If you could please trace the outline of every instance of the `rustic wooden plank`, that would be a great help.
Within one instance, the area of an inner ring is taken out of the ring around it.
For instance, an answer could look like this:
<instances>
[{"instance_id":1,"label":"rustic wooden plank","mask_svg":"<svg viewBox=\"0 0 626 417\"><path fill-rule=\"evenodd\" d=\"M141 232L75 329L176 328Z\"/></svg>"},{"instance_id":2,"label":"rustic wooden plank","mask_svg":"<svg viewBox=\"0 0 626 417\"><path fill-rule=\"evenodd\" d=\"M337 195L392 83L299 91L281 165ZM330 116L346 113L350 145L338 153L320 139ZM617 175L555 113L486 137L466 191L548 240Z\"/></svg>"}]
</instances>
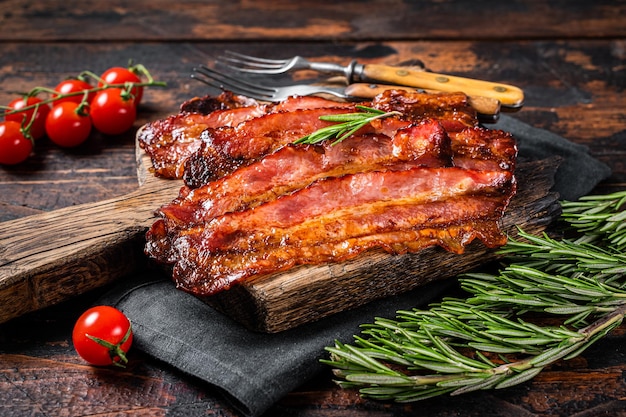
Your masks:
<instances>
[{"instance_id":1,"label":"rustic wooden plank","mask_svg":"<svg viewBox=\"0 0 626 417\"><path fill-rule=\"evenodd\" d=\"M10 0L0 3L0 39L16 41L119 41L212 41L305 40L353 41L374 39L403 40L513 39L604 38L624 36L626 29L623 23L623 15L614 12L625 7L625 0L562 0L546 2L531 0L518 1L512 4L485 1L467 2L448 0L435 2L377 1L308 2L274 1L178 1L174 4L165 0L150 1L140 0L129 2L121 0L93 3L87 8L79 0L32 2L24 4L22 0Z\"/></svg>"},{"instance_id":2,"label":"rustic wooden plank","mask_svg":"<svg viewBox=\"0 0 626 417\"><path fill-rule=\"evenodd\" d=\"M154 220L154 210L164 201L170 201L177 196L183 182L157 178L149 171L150 159L137 148L137 174L140 187L131 193L107 200L73 206L4 222L0 234L0 324L26 313L65 301L85 292L101 287L134 272L141 266L146 266L146 259L142 250L145 233Z\"/></svg>"}]
</instances>

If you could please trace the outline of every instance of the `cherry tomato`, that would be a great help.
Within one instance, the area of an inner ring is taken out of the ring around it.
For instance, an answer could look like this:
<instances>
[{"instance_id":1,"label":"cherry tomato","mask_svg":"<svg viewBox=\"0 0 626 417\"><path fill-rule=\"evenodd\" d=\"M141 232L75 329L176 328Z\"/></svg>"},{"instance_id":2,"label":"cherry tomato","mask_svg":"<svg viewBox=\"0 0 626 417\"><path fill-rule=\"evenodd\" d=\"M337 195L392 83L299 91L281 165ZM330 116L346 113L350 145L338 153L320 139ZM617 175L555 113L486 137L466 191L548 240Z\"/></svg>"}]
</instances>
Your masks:
<instances>
[{"instance_id":1,"label":"cherry tomato","mask_svg":"<svg viewBox=\"0 0 626 417\"><path fill-rule=\"evenodd\" d=\"M89 136L92 126L92 122L88 114L80 109L80 105L74 102L61 102L54 106L48 115L45 126L46 132L50 140L56 144L63 147L74 147L79 145L85 141Z\"/></svg>"},{"instance_id":2,"label":"cherry tomato","mask_svg":"<svg viewBox=\"0 0 626 417\"><path fill-rule=\"evenodd\" d=\"M80 79L68 79L61 82L56 86L54 90L60 94L54 94L53 98L63 95L85 91L94 88L89 83ZM64 97L59 99L54 102L55 105L64 102L74 102L78 104L82 102L84 98L84 94L78 94L67 97ZM93 92L88 95L87 101L90 102L93 98L95 96L95 92Z\"/></svg>"},{"instance_id":3,"label":"cherry tomato","mask_svg":"<svg viewBox=\"0 0 626 417\"><path fill-rule=\"evenodd\" d=\"M133 336L130 322L126 316L116 308L108 306L97 306L89 309L80 316L73 329L72 338L75 349L84 360L93 365L99 366L116 365L121 366L127 362L126 354L132 345Z\"/></svg>"},{"instance_id":4,"label":"cherry tomato","mask_svg":"<svg viewBox=\"0 0 626 417\"><path fill-rule=\"evenodd\" d=\"M100 78L108 84L122 84L128 82L141 83L141 80L137 74L126 68L120 67L114 67L105 71ZM139 106L143 93L143 87L133 87L130 92L134 97L135 105ZM97 86L102 86L104 82L99 82Z\"/></svg>"},{"instance_id":5,"label":"cherry tomato","mask_svg":"<svg viewBox=\"0 0 626 417\"><path fill-rule=\"evenodd\" d=\"M91 104L90 112L94 127L102 133L110 135L115 135L123 133L130 129L135 121L136 117L136 107L133 99L126 99L122 97L123 90L114 88L103 90L98 92Z\"/></svg>"},{"instance_id":6,"label":"cherry tomato","mask_svg":"<svg viewBox=\"0 0 626 417\"><path fill-rule=\"evenodd\" d=\"M6 121L4 122L0 122L0 164L13 165L20 163L27 159L33 149L33 145L32 141L25 137L21 130L21 124L14 121Z\"/></svg>"},{"instance_id":7,"label":"cherry tomato","mask_svg":"<svg viewBox=\"0 0 626 417\"><path fill-rule=\"evenodd\" d=\"M4 120L17 122L26 126L33 120L30 129L30 134L34 139L38 139L44 136L45 132L45 121L50 109L50 107L47 103L31 109L6 115ZM29 96L27 99L23 98L16 99L9 103L8 107L12 109L18 110L28 106L34 105L43 101L37 97L33 96Z\"/></svg>"}]
</instances>

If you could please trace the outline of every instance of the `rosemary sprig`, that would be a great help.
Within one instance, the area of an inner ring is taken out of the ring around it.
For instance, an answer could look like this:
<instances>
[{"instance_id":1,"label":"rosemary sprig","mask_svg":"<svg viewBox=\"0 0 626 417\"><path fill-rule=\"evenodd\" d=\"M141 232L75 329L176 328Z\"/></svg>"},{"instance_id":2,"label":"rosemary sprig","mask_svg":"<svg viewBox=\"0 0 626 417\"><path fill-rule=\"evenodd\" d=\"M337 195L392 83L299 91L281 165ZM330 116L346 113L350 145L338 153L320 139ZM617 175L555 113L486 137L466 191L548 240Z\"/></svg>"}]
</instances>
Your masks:
<instances>
[{"instance_id":1,"label":"rosemary sprig","mask_svg":"<svg viewBox=\"0 0 626 417\"><path fill-rule=\"evenodd\" d=\"M363 127L375 120L402 114L397 111L385 112L381 110L361 105L355 105L356 109L360 110L359 112L335 115L324 115L319 117L320 120L335 122L338 123L320 129L310 134L296 140L294 143L309 144L315 144L326 140L335 139L333 145L344 140Z\"/></svg>"},{"instance_id":2,"label":"rosemary sprig","mask_svg":"<svg viewBox=\"0 0 626 417\"><path fill-rule=\"evenodd\" d=\"M343 387L358 389L363 397L401 402L415 401L445 394L458 395L478 390L506 388L530 380L550 364L575 357L622 323L626 310L626 257L621 250L621 240L612 238L622 227L605 227L620 215L626 192L608 196L588 197L576 203L564 203L562 219L567 225L589 215L582 221L596 226L582 228L584 234L575 240L555 240L546 235L534 236L521 231L519 239L512 239L500 250L507 264L496 273L469 273L459 277L461 288L469 293L466 298L447 298L425 310L398 311L395 319L376 318L373 324L365 324L352 345L336 342L334 346L325 348L331 356L321 361L332 367L338 384ZM557 325L543 326L532 322L532 313L554 315ZM602 212L602 218L594 217Z\"/></svg>"},{"instance_id":3,"label":"rosemary sprig","mask_svg":"<svg viewBox=\"0 0 626 417\"><path fill-rule=\"evenodd\" d=\"M564 211L563 218L568 222L571 227L579 232L584 233L583 239L587 241L596 241L599 239L607 239L615 249L623 252L626 248L626 205L626 190L603 196L582 197L579 201L566 201L562 203Z\"/></svg>"}]
</instances>

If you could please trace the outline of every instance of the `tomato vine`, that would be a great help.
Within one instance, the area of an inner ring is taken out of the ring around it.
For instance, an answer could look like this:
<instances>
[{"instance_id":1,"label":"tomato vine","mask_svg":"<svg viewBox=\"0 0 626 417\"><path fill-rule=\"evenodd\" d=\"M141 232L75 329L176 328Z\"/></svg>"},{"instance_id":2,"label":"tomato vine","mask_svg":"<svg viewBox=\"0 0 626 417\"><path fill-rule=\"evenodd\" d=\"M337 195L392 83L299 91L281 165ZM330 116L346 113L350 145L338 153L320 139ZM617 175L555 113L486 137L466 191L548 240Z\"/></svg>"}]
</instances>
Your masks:
<instances>
[{"instance_id":1,"label":"tomato vine","mask_svg":"<svg viewBox=\"0 0 626 417\"><path fill-rule=\"evenodd\" d=\"M0 164L13 165L23 162L32 154L38 140L46 135L54 143L62 147L72 147L80 145L88 139L93 129L107 135L119 135L129 130L136 120L137 108L141 101L144 87L166 87L164 82L156 81L143 65L139 64L127 67L111 67L99 75L89 71L83 71L76 76L62 81L54 88L37 86L4 106L0 106L5 120L0 122ZM20 126L17 131L14 122Z\"/></svg>"}]
</instances>

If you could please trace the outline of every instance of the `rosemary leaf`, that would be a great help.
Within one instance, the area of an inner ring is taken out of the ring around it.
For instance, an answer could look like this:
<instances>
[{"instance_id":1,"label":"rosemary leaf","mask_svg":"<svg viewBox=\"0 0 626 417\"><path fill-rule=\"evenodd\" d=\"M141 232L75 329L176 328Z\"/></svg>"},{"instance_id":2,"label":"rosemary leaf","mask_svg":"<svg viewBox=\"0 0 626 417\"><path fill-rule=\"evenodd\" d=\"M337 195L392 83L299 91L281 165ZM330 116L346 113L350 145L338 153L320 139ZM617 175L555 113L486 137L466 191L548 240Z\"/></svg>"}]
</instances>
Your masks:
<instances>
[{"instance_id":1,"label":"rosemary leaf","mask_svg":"<svg viewBox=\"0 0 626 417\"><path fill-rule=\"evenodd\" d=\"M508 378L494 386L495 389L501 389L511 387L525 382L533 378L541 372L544 369L540 367L536 367L524 371L512 377Z\"/></svg>"},{"instance_id":2,"label":"rosemary leaf","mask_svg":"<svg viewBox=\"0 0 626 417\"><path fill-rule=\"evenodd\" d=\"M368 373L358 374L354 373L347 376L346 379L351 382L360 383L370 384L383 385L387 387L400 387L413 386L414 384L410 378L404 376L369 374Z\"/></svg>"},{"instance_id":3,"label":"rosemary leaf","mask_svg":"<svg viewBox=\"0 0 626 417\"><path fill-rule=\"evenodd\" d=\"M395 396L394 399L396 402L403 403L418 401L420 401L439 396L452 392L455 388L442 388L436 387L429 389L423 389L419 391L407 391L400 395Z\"/></svg>"},{"instance_id":4,"label":"rosemary leaf","mask_svg":"<svg viewBox=\"0 0 626 417\"><path fill-rule=\"evenodd\" d=\"M337 123L337 124L325 127L298 139L293 143L308 144L315 144L327 140L336 139L331 143L335 144L340 142L352 135L360 129L375 120L393 116L398 116L402 114L397 111L385 112L378 109L360 105L355 106L360 112L335 115L323 115L318 118L321 120L328 121Z\"/></svg>"},{"instance_id":5,"label":"rosemary leaf","mask_svg":"<svg viewBox=\"0 0 626 417\"><path fill-rule=\"evenodd\" d=\"M496 374L478 383L472 384L456 390L449 395L458 395L465 394L471 392L485 389L489 388L493 388L499 384L500 382L506 378L506 374Z\"/></svg>"}]
</instances>

